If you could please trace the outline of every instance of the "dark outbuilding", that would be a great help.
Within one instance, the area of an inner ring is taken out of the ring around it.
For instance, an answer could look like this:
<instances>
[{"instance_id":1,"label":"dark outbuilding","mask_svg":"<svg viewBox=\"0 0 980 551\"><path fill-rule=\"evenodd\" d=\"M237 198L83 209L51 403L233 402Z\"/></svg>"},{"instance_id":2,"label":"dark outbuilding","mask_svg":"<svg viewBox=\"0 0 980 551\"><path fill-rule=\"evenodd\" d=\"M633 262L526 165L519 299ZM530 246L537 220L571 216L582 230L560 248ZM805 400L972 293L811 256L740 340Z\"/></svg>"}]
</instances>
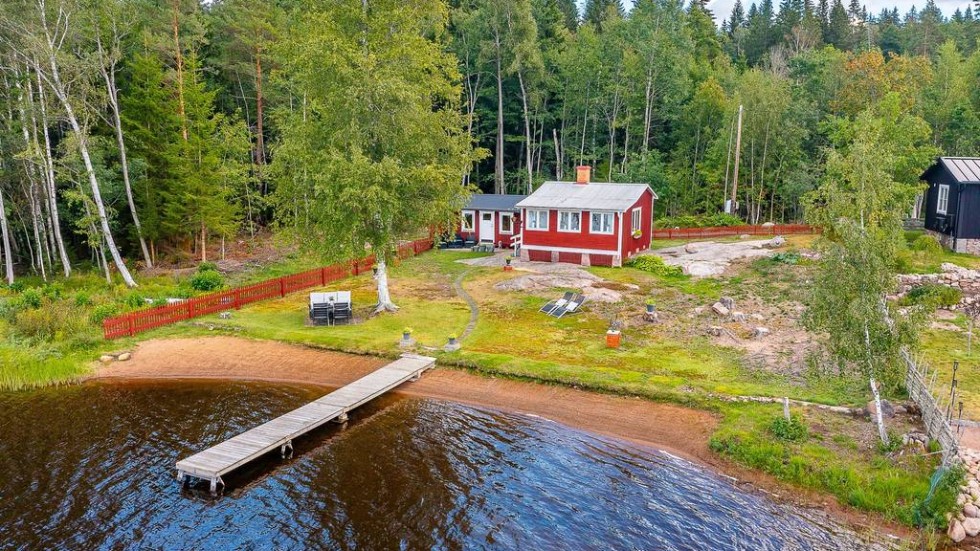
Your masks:
<instances>
[{"instance_id":1,"label":"dark outbuilding","mask_svg":"<svg viewBox=\"0 0 980 551\"><path fill-rule=\"evenodd\" d=\"M953 251L980 255L980 158L954 157L939 157L920 177L930 185L924 195L925 229L940 240L944 246Z\"/></svg>"}]
</instances>

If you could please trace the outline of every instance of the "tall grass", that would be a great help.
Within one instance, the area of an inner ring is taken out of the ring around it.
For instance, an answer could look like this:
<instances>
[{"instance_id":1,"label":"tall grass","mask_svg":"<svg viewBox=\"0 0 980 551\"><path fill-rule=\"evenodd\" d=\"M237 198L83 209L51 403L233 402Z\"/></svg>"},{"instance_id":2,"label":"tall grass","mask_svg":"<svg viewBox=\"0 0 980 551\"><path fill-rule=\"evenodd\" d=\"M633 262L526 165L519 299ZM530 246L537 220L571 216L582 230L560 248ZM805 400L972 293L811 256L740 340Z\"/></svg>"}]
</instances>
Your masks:
<instances>
[{"instance_id":1,"label":"tall grass","mask_svg":"<svg viewBox=\"0 0 980 551\"><path fill-rule=\"evenodd\" d=\"M71 382L85 373L86 356L77 353L62 355L56 350L37 347L18 347L4 342L0 347L0 390L18 390Z\"/></svg>"}]
</instances>

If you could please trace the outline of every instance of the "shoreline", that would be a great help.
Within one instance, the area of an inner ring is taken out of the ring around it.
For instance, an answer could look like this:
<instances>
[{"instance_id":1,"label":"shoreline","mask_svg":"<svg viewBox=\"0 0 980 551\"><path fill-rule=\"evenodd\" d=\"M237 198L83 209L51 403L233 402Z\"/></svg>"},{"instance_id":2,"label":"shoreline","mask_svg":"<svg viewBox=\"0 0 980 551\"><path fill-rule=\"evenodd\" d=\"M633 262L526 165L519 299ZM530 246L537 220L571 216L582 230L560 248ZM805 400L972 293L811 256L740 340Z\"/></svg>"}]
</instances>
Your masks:
<instances>
[{"instance_id":1,"label":"shoreline","mask_svg":"<svg viewBox=\"0 0 980 551\"><path fill-rule=\"evenodd\" d=\"M708 442L718 423L717 415L706 411L633 397L597 393L563 386L493 377L439 366L423 374L421 380L403 385L391 393L399 396L435 399L535 416L599 435L625 440L661 450L693 462L731 479L739 487L747 484L773 498L810 511L817 510L831 518L859 530L873 531L883 537L908 539L916 534L912 529L842 505L832 496L794 487L764 473L744 468L722 458L710 450ZM335 388L347 384L389 362L386 358L355 355L275 341L264 341L228 336L148 340L136 345L129 360L97 365L82 381L133 382L156 380L184 380L245 381Z\"/></svg>"}]
</instances>

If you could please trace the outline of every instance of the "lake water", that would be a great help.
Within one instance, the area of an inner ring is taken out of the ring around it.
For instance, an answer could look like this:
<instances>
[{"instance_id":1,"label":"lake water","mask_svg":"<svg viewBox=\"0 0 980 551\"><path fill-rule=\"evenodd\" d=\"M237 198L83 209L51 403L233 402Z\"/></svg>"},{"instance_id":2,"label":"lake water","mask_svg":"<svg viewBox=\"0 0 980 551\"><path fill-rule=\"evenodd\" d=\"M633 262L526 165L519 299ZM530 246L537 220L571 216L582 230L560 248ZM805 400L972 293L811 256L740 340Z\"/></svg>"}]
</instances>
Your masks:
<instances>
[{"instance_id":1,"label":"lake water","mask_svg":"<svg viewBox=\"0 0 980 551\"><path fill-rule=\"evenodd\" d=\"M322 390L246 383L171 382L130 384L90 383L72 387L0 394L0 549L510 549L533 550L568 549L868 549L868 544L844 527L797 511L690 463L650 448L580 432L539 418L433 400L385 397L355 411L346 427L331 425L297 441L294 458L285 461L274 455L226 479L229 488L215 500L204 490L182 488L175 478L175 461L324 394Z\"/></svg>"}]
</instances>

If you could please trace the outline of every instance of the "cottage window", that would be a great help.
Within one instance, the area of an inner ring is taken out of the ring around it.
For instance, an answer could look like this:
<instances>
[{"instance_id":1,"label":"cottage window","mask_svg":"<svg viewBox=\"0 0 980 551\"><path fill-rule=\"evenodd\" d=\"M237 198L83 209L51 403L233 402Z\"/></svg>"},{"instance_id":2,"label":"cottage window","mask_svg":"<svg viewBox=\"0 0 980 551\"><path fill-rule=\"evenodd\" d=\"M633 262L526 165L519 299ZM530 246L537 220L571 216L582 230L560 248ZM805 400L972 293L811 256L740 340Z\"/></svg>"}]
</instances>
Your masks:
<instances>
[{"instance_id":1,"label":"cottage window","mask_svg":"<svg viewBox=\"0 0 980 551\"><path fill-rule=\"evenodd\" d=\"M576 211L560 211L558 216L559 216L558 230L564 232L581 232L581 213Z\"/></svg>"},{"instance_id":2,"label":"cottage window","mask_svg":"<svg viewBox=\"0 0 980 551\"><path fill-rule=\"evenodd\" d=\"M473 232L475 229L475 213L472 211L463 211L462 214L461 230L464 232Z\"/></svg>"},{"instance_id":3,"label":"cottage window","mask_svg":"<svg viewBox=\"0 0 980 551\"><path fill-rule=\"evenodd\" d=\"M613 213L597 213L595 212L591 214L591 233L596 234L613 234Z\"/></svg>"},{"instance_id":4,"label":"cottage window","mask_svg":"<svg viewBox=\"0 0 980 551\"><path fill-rule=\"evenodd\" d=\"M500 213L500 233L505 234L513 234L513 214L509 213Z\"/></svg>"},{"instance_id":5,"label":"cottage window","mask_svg":"<svg viewBox=\"0 0 980 551\"><path fill-rule=\"evenodd\" d=\"M535 230L548 230L549 220L548 215L549 211L545 210L527 210L527 220L526 224L528 229Z\"/></svg>"},{"instance_id":6,"label":"cottage window","mask_svg":"<svg viewBox=\"0 0 980 551\"><path fill-rule=\"evenodd\" d=\"M939 185L938 191L938 195L936 212L939 214L946 214L948 206L949 186L947 185Z\"/></svg>"},{"instance_id":7,"label":"cottage window","mask_svg":"<svg viewBox=\"0 0 980 551\"><path fill-rule=\"evenodd\" d=\"M632 211L632 229L634 232L638 231L642 231L642 208L637 208Z\"/></svg>"}]
</instances>

